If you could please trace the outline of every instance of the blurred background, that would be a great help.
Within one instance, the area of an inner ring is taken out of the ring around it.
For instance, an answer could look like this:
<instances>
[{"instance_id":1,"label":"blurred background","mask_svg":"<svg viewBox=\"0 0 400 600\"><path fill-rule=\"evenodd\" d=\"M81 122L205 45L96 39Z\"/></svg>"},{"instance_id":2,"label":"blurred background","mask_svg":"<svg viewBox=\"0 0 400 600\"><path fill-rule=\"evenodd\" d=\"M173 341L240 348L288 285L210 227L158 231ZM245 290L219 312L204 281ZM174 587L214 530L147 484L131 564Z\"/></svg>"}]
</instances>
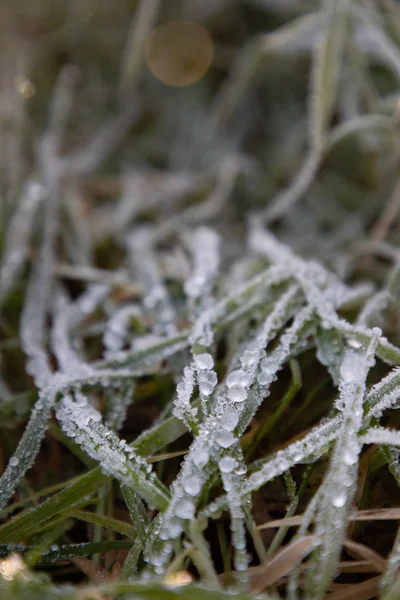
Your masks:
<instances>
[{"instance_id":1,"label":"blurred background","mask_svg":"<svg viewBox=\"0 0 400 600\"><path fill-rule=\"evenodd\" d=\"M400 73L400 40L399 7L391 0L345 3L352 7L345 21L345 43L339 52L333 33L332 56L325 61L321 47L334 30L336 16L331 3L318 0L157 0L95 0L31 2L7 0L1 3L0 100L0 245L5 249L7 232L28 180L47 186L55 171L62 188L60 260L64 263L89 264L110 268L119 264L118 248L132 224L151 223L159 243L186 225L214 223L227 234L226 253L240 253L248 219L257 214L299 253L322 257L341 277L354 277L365 268L363 244L372 242L379 258L367 263L368 273L380 278L381 261L393 259L400 232L396 219L398 163L396 111ZM317 79L324 68L331 75Z\"/></svg>"}]
</instances>

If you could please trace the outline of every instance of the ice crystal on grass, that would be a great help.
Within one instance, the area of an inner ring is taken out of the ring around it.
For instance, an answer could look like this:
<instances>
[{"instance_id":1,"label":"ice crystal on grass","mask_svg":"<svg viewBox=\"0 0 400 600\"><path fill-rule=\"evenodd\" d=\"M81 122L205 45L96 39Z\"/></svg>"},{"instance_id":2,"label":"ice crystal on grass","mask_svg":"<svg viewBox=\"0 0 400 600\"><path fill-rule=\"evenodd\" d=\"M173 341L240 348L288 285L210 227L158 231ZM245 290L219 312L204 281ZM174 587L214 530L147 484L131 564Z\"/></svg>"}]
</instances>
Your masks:
<instances>
[{"instance_id":1,"label":"ice crystal on grass","mask_svg":"<svg viewBox=\"0 0 400 600\"><path fill-rule=\"evenodd\" d=\"M197 409L191 406L190 402L191 400L194 388L194 371L192 367L185 367L182 379L177 386L176 393L176 397L174 401L174 415L185 423L190 430L195 422L197 424Z\"/></svg>"},{"instance_id":2,"label":"ice crystal on grass","mask_svg":"<svg viewBox=\"0 0 400 600\"><path fill-rule=\"evenodd\" d=\"M101 424L101 415L88 404L83 406L74 402L73 398L65 395L57 408L56 415L65 433L84 449L86 453L100 463L103 472L111 474L124 485L133 489L152 505L163 507L168 503L168 495L151 471L151 466L147 464L146 460L137 455L124 441L119 440L117 436Z\"/></svg>"},{"instance_id":3,"label":"ice crystal on grass","mask_svg":"<svg viewBox=\"0 0 400 600\"><path fill-rule=\"evenodd\" d=\"M106 350L106 360L82 365L72 344L72 336L83 315L93 310L109 292L108 288L88 290L87 301L82 298L70 304L61 290L55 297L51 343L63 374L47 375L54 388L46 384L36 411L47 410L40 418L43 432L47 418L58 397L56 416L66 434L100 465L103 472L117 479L125 490L141 496L148 504L161 509L158 519L149 525L145 557L159 575L164 571L173 553L173 540L183 535L204 547L193 526L203 490L213 487L219 472L226 494L200 510L200 515L214 517L225 507L230 513L237 582L246 585L247 560L245 522L251 493L298 464L314 462L334 446L331 470L323 483L316 520L316 535L321 541L333 513L340 515L342 524L352 496L359 453L363 443L376 442L392 446L400 444L398 434L375 427L360 435L362 424L368 427L372 417L379 417L386 408L396 405L399 386L397 368L366 393L366 374L373 364L375 352L395 357L396 349L382 339L380 330L350 324L337 316L336 309L351 296L350 290L320 265L303 260L281 245L267 232L260 229L252 233L252 247L273 263L266 271L244 283L237 294L197 306L191 331L175 336L160 328L163 338L150 333L135 351L122 350L128 338L128 318L133 314L140 320L144 313L132 304L114 311L107 322L103 339ZM293 355L300 352L310 337L314 339L321 362L330 368L334 382L338 382L340 394L334 405L340 415L313 428L309 434L249 468L240 452L238 443L260 406L268 397L279 372ZM183 369L174 400L173 413L195 435L180 471L168 491L143 459L112 431L120 429L132 398L134 380L190 344L192 359ZM217 328L243 317L239 307L241 301L259 309L258 325L234 356L224 381L218 382L212 350ZM331 577L343 534L338 525L327 552L321 554L321 567L311 573L311 584L322 590ZM33 457L39 438L25 455L27 441L22 452L11 458L4 480L7 496ZM103 425L103 418L82 393L83 386L100 385L104 388L108 404L105 419L109 426ZM41 336L35 333L35 344L41 348ZM200 394L201 412L196 401L195 392ZM146 301L144 310L155 308ZM37 428L33 420L27 431Z\"/></svg>"},{"instance_id":4,"label":"ice crystal on grass","mask_svg":"<svg viewBox=\"0 0 400 600\"><path fill-rule=\"evenodd\" d=\"M358 456L361 450L361 444L358 438L362 425L363 413L363 404L366 386L366 379L370 368L373 363L374 354L381 331L377 329L368 347L355 350L350 347L345 354L340 371L341 375L340 388L341 400L340 404L343 415L343 421L332 456L330 468L322 485L323 490L320 509L316 519L317 551L313 563L313 568L309 578L308 589L312 590L316 598L322 597L329 582L333 575L340 549L346 525L346 515L355 492L357 473Z\"/></svg>"}]
</instances>

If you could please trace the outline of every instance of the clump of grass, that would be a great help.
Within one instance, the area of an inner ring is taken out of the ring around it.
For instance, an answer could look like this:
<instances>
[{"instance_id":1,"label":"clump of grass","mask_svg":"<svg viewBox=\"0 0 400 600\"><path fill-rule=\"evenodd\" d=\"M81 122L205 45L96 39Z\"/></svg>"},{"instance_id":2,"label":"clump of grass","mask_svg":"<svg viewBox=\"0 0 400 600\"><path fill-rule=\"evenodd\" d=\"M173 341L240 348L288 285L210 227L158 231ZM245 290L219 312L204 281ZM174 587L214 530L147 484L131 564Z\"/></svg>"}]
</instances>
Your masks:
<instances>
[{"instance_id":1,"label":"clump of grass","mask_svg":"<svg viewBox=\"0 0 400 600\"><path fill-rule=\"evenodd\" d=\"M206 9L196 2L144 2L100 8L86 14L86 3L72 5L66 15L56 2L45 16L10 10L15 55L4 55L4 79L20 54L26 85L4 89L8 99L18 94L4 166L18 160L20 168L3 175L0 281L0 372L1 458L5 469L0 480L0 588L4 598L141 598L208 597L323 598L397 598L400 546L390 521L398 520L400 435L397 430L400 389L398 174L396 111L400 58L400 15L394 2L337 2L209 1ZM145 38L156 24L177 18L197 20L207 27L214 40L214 62L206 76L192 87L172 89L156 81L143 64ZM57 48L66 52L57 64L41 64L40 57ZM35 23L41 25L33 38L24 28ZM97 38L106 30L105 45L100 53Z\"/></svg>"}]
</instances>

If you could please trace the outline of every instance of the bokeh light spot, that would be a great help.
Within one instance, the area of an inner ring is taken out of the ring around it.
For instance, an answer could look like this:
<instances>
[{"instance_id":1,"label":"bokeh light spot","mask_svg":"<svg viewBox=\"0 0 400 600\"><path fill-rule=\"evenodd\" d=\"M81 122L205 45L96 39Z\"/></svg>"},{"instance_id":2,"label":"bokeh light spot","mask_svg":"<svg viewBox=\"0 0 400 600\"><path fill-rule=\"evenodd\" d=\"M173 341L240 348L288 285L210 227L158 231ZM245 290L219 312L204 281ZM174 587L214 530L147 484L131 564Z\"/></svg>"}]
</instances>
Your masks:
<instances>
[{"instance_id":1,"label":"bokeh light spot","mask_svg":"<svg viewBox=\"0 0 400 600\"><path fill-rule=\"evenodd\" d=\"M161 25L151 32L147 38L145 51L147 64L154 76L165 84L173 86L186 86L194 83L203 77L209 68L213 58L213 45L211 37L207 29L195 22L180 20L182 21L171 21Z\"/></svg>"}]
</instances>

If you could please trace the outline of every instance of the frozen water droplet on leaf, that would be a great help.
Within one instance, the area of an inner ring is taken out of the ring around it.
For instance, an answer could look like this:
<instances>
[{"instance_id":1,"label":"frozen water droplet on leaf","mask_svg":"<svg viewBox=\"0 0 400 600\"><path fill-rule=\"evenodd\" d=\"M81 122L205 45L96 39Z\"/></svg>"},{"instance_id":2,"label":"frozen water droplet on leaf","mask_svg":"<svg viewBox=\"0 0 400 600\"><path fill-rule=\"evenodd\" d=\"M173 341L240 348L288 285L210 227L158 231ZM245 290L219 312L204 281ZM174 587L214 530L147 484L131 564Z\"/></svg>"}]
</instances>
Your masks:
<instances>
[{"instance_id":1,"label":"frozen water droplet on leaf","mask_svg":"<svg viewBox=\"0 0 400 600\"><path fill-rule=\"evenodd\" d=\"M167 532L162 532L163 537L159 536L163 539L174 539L180 536L181 533L183 528L181 522L177 520L174 520L169 523Z\"/></svg>"},{"instance_id":2,"label":"frozen water droplet on leaf","mask_svg":"<svg viewBox=\"0 0 400 600\"><path fill-rule=\"evenodd\" d=\"M221 447L226 448L230 447L233 443L235 443L236 439L230 431L225 430L221 430L217 435L216 437L216 441Z\"/></svg>"},{"instance_id":3,"label":"frozen water droplet on leaf","mask_svg":"<svg viewBox=\"0 0 400 600\"><path fill-rule=\"evenodd\" d=\"M340 508L344 506L346 502L346 494L342 492L332 497L332 505L338 508Z\"/></svg>"},{"instance_id":4,"label":"frozen water droplet on leaf","mask_svg":"<svg viewBox=\"0 0 400 600\"><path fill-rule=\"evenodd\" d=\"M235 469L235 473L238 475L243 475L247 472L247 468L245 464L243 463L244 464L239 464Z\"/></svg>"},{"instance_id":5,"label":"frozen water droplet on leaf","mask_svg":"<svg viewBox=\"0 0 400 600\"><path fill-rule=\"evenodd\" d=\"M237 413L233 407L229 406L225 409L225 410L221 418L220 423L222 427L226 430L231 431L233 431L236 426L238 422L239 417Z\"/></svg>"},{"instance_id":6,"label":"frozen water droplet on leaf","mask_svg":"<svg viewBox=\"0 0 400 600\"><path fill-rule=\"evenodd\" d=\"M177 516L183 519L192 519L194 516L194 505L188 500L184 498L177 503L176 507L175 512Z\"/></svg>"},{"instance_id":7,"label":"frozen water droplet on leaf","mask_svg":"<svg viewBox=\"0 0 400 600\"><path fill-rule=\"evenodd\" d=\"M355 464L357 461L357 452L348 449L344 452L343 456L343 460L345 464L350 466L351 465Z\"/></svg>"},{"instance_id":8,"label":"frozen water droplet on leaf","mask_svg":"<svg viewBox=\"0 0 400 600\"><path fill-rule=\"evenodd\" d=\"M218 382L217 374L213 371L200 371L198 378L200 393L206 396L211 395L214 389Z\"/></svg>"},{"instance_id":9,"label":"frozen water droplet on leaf","mask_svg":"<svg viewBox=\"0 0 400 600\"><path fill-rule=\"evenodd\" d=\"M219 467L222 473L230 473L233 471L237 464L237 460L235 458L228 456L226 456L219 461Z\"/></svg>"},{"instance_id":10,"label":"frozen water droplet on leaf","mask_svg":"<svg viewBox=\"0 0 400 600\"><path fill-rule=\"evenodd\" d=\"M200 468L204 467L207 463L209 459L209 453L205 450L200 450L193 456L193 461L196 466Z\"/></svg>"},{"instance_id":11,"label":"frozen water droplet on leaf","mask_svg":"<svg viewBox=\"0 0 400 600\"><path fill-rule=\"evenodd\" d=\"M228 388L230 388L234 386L241 386L245 387L248 383L248 378L245 372L241 370L235 370L229 374L226 380L226 384Z\"/></svg>"},{"instance_id":12,"label":"frozen water droplet on leaf","mask_svg":"<svg viewBox=\"0 0 400 600\"><path fill-rule=\"evenodd\" d=\"M182 481L182 485L186 493L192 496L196 496L200 491L201 489L201 481L199 478L195 477L190 477Z\"/></svg>"},{"instance_id":13,"label":"frozen water droplet on leaf","mask_svg":"<svg viewBox=\"0 0 400 600\"><path fill-rule=\"evenodd\" d=\"M194 360L196 368L200 370L208 370L212 369L214 365L214 361L210 353L202 353L194 356Z\"/></svg>"},{"instance_id":14,"label":"frozen water droplet on leaf","mask_svg":"<svg viewBox=\"0 0 400 600\"><path fill-rule=\"evenodd\" d=\"M243 355L240 359L240 361L243 367L249 367L253 366L257 362L259 355L259 354L258 350L246 350L243 354Z\"/></svg>"},{"instance_id":15,"label":"frozen water droplet on leaf","mask_svg":"<svg viewBox=\"0 0 400 600\"><path fill-rule=\"evenodd\" d=\"M356 339L350 339L349 341L348 339L348 344L351 348L356 349L356 350L361 348L362 346L361 342L360 342Z\"/></svg>"},{"instance_id":16,"label":"frozen water droplet on leaf","mask_svg":"<svg viewBox=\"0 0 400 600\"><path fill-rule=\"evenodd\" d=\"M244 387L237 385L233 385L235 386L230 387L228 392L229 398L233 401L231 402L239 403L244 401L247 397L247 393Z\"/></svg>"},{"instance_id":17,"label":"frozen water droplet on leaf","mask_svg":"<svg viewBox=\"0 0 400 600\"><path fill-rule=\"evenodd\" d=\"M102 417L100 413L96 411L93 411L90 416L92 421L96 422L100 422L102 419Z\"/></svg>"}]
</instances>

